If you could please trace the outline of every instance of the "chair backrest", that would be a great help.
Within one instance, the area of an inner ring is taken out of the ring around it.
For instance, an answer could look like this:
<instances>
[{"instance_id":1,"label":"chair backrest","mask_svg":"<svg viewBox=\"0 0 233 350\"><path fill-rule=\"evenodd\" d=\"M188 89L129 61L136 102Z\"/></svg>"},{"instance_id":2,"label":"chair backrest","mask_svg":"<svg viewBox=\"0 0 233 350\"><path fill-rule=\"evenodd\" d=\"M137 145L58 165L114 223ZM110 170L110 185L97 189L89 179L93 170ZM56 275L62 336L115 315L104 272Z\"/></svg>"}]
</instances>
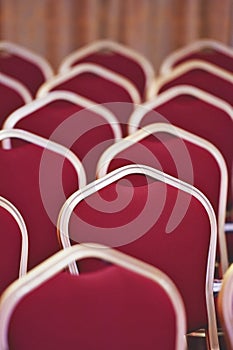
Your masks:
<instances>
[{"instance_id":1,"label":"chair backrest","mask_svg":"<svg viewBox=\"0 0 233 350\"><path fill-rule=\"evenodd\" d=\"M86 184L85 173L80 161L71 151L60 145L38 136L25 131L13 129L0 131L0 140L7 138L19 138L29 143L26 145L8 150L0 149L0 161L1 165L0 184L0 195L9 199L18 209L21 213L27 226L29 238L29 258L28 267L31 268L52 254L60 248L56 233L56 222L59 211L63 203L69 195L79 188Z\"/></svg>"},{"instance_id":2,"label":"chair backrest","mask_svg":"<svg viewBox=\"0 0 233 350\"><path fill-rule=\"evenodd\" d=\"M191 60L181 64L172 70L169 75L159 77L151 87L150 98L166 90L171 87L179 85L189 85L194 86L212 94L222 99L227 102L231 105L233 105L233 100L232 96L233 88L233 74L223 69L216 66L216 65L199 60Z\"/></svg>"},{"instance_id":3,"label":"chair backrest","mask_svg":"<svg viewBox=\"0 0 233 350\"><path fill-rule=\"evenodd\" d=\"M54 91L41 98L36 100L12 113L6 120L2 129L16 128L26 130L61 144L72 150L81 161L85 169L88 181L94 181L97 162L104 150L120 139L122 135L120 126L115 116L107 109L73 93L66 91ZM7 139L3 141L3 148L11 148L11 140ZM13 140L14 147L18 145L21 140Z\"/></svg>"},{"instance_id":4,"label":"chair backrest","mask_svg":"<svg viewBox=\"0 0 233 350\"><path fill-rule=\"evenodd\" d=\"M218 295L218 300L217 307L220 320L222 328L223 328L224 336L228 350L232 350L233 348L233 335L232 331L233 327L233 264L231 264L226 273L223 280L222 284L221 289Z\"/></svg>"},{"instance_id":5,"label":"chair backrest","mask_svg":"<svg viewBox=\"0 0 233 350\"><path fill-rule=\"evenodd\" d=\"M160 68L160 74L163 75L169 74L173 68L181 63L186 62L193 59L203 60L214 64L232 72L233 72L233 49L221 42L216 41L211 39L199 39L183 47L176 50L169 55L164 59Z\"/></svg>"},{"instance_id":6,"label":"chair backrest","mask_svg":"<svg viewBox=\"0 0 233 350\"><path fill-rule=\"evenodd\" d=\"M8 115L18 108L24 105L32 100L31 96L28 90L19 82L7 75L0 73L0 95L1 99L0 116L0 128L8 116Z\"/></svg>"},{"instance_id":7,"label":"chair backrest","mask_svg":"<svg viewBox=\"0 0 233 350\"><path fill-rule=\"evenodd\" d=\"M224 231L225 218L226 214L227 190L228 178L226 164L220 152L211 144L205 140L184 130L169 124L157 123L149 125L119 142L105 151L98 162L97 173L97 177L101 177L113 170L128 164L144 164L153 167L189 183L203 192L210 201L215 211L218 224L218 236L220 249L221 275L225 272L229 265L227 254L226 239Z\"/></svg>"},{"instance_id":8,"label":"chair backrest","mask_svg":"<svg viewBox=\"0 0 233 350\"><path fill-rule=\"evenodd\" d=\"M12 345L19 350L32 348L48 350L53 349L78 349L87 350L99 348L104 350L153 349L157 348L167 350L186 350L185 338L186 326L186 319L183 302L179 293L173 282L162 271L116 251L101 246L92 248L78 245L58 253L28 273L20 283L14 283L5 293L0 304L0 318L1 322L0 339L0 345L2 349L10 349ZM110 262L115 265L96 273L76 276L60 271L73 261L93 256ZM45 316L49 313L49 317Z\"/></svg>"},{"instance_id":9,"label":"chair backrest","mask_svg":"<svg viewBox=\"0 0 233 350\"><path fill-rule=\"evenodd\" d=\"M128 165L112 172L97 180L76 192L66 201L59 215L58 230L63 247L71 246L71 241L80 243L87 242L97 242L113 247L159 268L171 278L179 289L185 304L188 322L188 331L203 327L208 328L210 341L213 348L218 344L216 332L215 312L212 289L215 261L216 237L217 229L214 211L206 197L194 187L153 168L142 165ZM79 262L79 271L86 271L85 262ZM76 264L70 264L70 272L77 273Z\"/></svg>"},{"instance_id":10,"label":"chair backrest","mask_svg":"<svg viewBox=\"0 0 233 350\"><path fill-rule=\"evenodd\" d=\"M132 115L129 121L129 134L133 134L138 129L155 122L170 123L199 136L207 140L217 147L222 154L225 160L227 166L229 183L228 184L228 211L232 208L233 197L231 180L233 175L233 157L232 153L233 145L233 111L231 106L224 101L204 91L194 87L186 85L187 86L175 86L165 91L149 102L139 106Z\"/></svg>"},{"instance_id":11,"label":"chair backrest","mask_svg":"<svg viewBox=\"0 0 233 350\"><path fill-rule=\"evenodd\" d=\"M26 274L27 270L28 256L28 235L26 226L23 218L20 213L14 205L9 201L7 199L0 196L0 254L1 258L0 271L0 296L9 284L10 285L13 281Z\"/></svg>"},{"instance_id":12,"label":"chair backrest","mask_svg":"<svg viewBox=\"0 0 233 350\"><path fill-rule=\"evenodd\" d=\"M98 104L102 104L113 112L121 124L125 135L126 127L129 117L134 109L136 104L139 104L141 101L140 97L136 89L131 82L120 75L103 67L89 63L83 63L73 68L65 74L61 74L51 79L46 83L42 85L38 92L37 96L42 97L50 91L57 90L62 90L71 91L80 95Z\"/></svg>"},{"instance_id":13,"label":"chair backrest","mask_svg":"<svg viewBox=\"0 0 233 350\"><path fill-rule=\"evenodd\" d=\"M104 39L105 40L98 40L78 49L64 58L59 68L60 73L65 73L78 64L83 63L94 63L112 70L130 80L136 87L143 101L147 99L147 91L153 81L155 74L154 69L150 62L145 57L129 47L113 41Z\"/></svg>"},{"instance_id":14,"label":"chair backrest","mask_svg":"<svg viewBox=\"0 0 233 350\"><path fill-rule=\"evenodd\" d=\"M34 97L40 85L42 84L54 74L51 67L47 61L39 55L33 52L32 51L14 43L5 41L0 41L0 71L14 78L20 82L30 91L32 96Z\"/></svg>"}]
</instances>

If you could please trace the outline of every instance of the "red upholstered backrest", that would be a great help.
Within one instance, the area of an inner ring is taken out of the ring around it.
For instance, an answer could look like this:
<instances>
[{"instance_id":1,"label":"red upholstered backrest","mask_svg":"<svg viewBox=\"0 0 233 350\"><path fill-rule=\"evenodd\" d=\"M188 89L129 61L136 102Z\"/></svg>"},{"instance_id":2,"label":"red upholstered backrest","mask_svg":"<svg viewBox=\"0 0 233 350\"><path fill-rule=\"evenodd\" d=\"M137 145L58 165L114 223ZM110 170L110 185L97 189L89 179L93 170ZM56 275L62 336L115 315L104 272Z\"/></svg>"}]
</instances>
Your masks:
<instances>
[{"instance_id":1,"label":"red upholstered backrest","mask_svg":"<svg viewBox=\"0 0 233 350\"><path fill-rule=\"evenodd\" d=\"M197 68L187 71L189 72L184 73L178 77L173 79L173 80L166 83L160 88L159 93L166 90L171 87L174 86L186 84L197 87L214 95L224 100L233 106L233 84L230 82L220 77L202 69Z\"/></svg>"},{"instance_id":2,"label":"red upholstered backrest","mask_svg":"<svg viewBox=\"0 0 233 350\"><path fill-rule=\"evenodd\" d=\"M227 113L213 105L189 95L180 95L162 104L146 114L143 118L140 127L156 122L171 123L203 138L209 141L218 148L225 160L227 167L229 176L228 195L228 199L229 207L232 200L232 187L231 183L233 158L232 154L233 144L233 123L231 118Z\"/></svg>"},{"instance_id":3,"label":"red upholstered backrest","mask_svg":"<svg viewBox=\"0 0 233 350\"><path fill-rule=\"evenodd\" d=\"M0 95L1 99L0 112L0 127L2 127L2 125L6 118L14 111L18 108L24 105L25 103L21 95L10 87L7 86L0 83Z\"/></svg>"},{"instance_id":4,"label":"red upholstered backrest","mask_svg":"<svg viewBox=\"0 0 233 350\"><path fill-rule=\"evenodd\" d=\"M19 272L21 252L22 238L19 227L16 221L13 217L7 210L0 206L0 256L1 260L0 269L0 296L5 288L11 283L19 277Z\"/></svg>"},{"instance_id":5,"label":"red upholstered backrest","mask_svg":"<svg viewBox=\"0 0 233 350\"><path fill-rule=\"evenodd\" d=\"M105 67L115 72L120 74L131 81L137 88L139 92L141 97L144 98L145 92L145 85L146 83L145 78L145 74L143 70L139 64L133 59L119 53L111 51L103 52L102 51L91 54L79 59L72 64L73 67L80 63L94 63Z\"/></svg>"},{"instance_id":6,"label":"red upholstered backrest","mask_svg":"<svg viewBox=\"0 0 233 350\"><path fill-rule=\"evenodd\" d=\"M45 82L45 78L40 68L33 63L15 54L11 53L0 53L0 71L18 80L27 87L32 94L32 96L35 96L37 91L41 84Z\"/></svg>"},{"instance_id":7,"label":"red upholstered backrest","mask_svg":"<svg viewBox=\"0 0 233 350\"><path fill-rule=\"evenodd\" d=\"M133 144L125 150L117 154L110 163L108 170L109 172L122 166L130 164L143 164L153 167L193 185L205 194L210 201L217 215L219 206L220 184L221 177L219 167L214 157L207 151L200 147L182 139L163 133L157 133L147 137L135 144Z\"/></svg>"},{"instance_id":8,"label":"red upholstered backrest","mask_svg":"<svg viewBox=\"0 0 233 350\"><path fill-rule=\"evenodd\" d=\"M57 85L56 87L52 88L52 91L57 90L65 90L73 92L78 94L95 102L99 104L104 104L104 106L112 111L122 125L124 135L126 135L126 125L130 116L134 109L132 98L127 89L112 81L99 75L95 74L91 72L84 72L64 82Z\"/></svg>"},{"instance_id":9,"label":"red upholstered backrest","mask_svg":"<svg viewBox=\"0 0 233 350\"><path fill-rule=\"evenodd\" d=\"M118 181L91 195L76 206L69 223L69 230L70 238L76 242L96 242L108 245L140 259L159 268L169 275L177 286L184 300L188 317L188 330L195 329L206 325L205 282L210 235L210 224L205 210L197 199L166 184L150 180L147 185L141 179L145 180L144 175L130 175ZM89 268L84 260L78 263L81 272L85 272Z\"/></svg>"},{"instance_id":10,"label":"red upholstered backrest","mask_svg":"<svg viewBox=\"0 0 233 350\"><path fill-rule=\"evenodd\" d=\"M99 114L95 113L93 108L85 109L83 107L64 100L50 102L45 106L38 109L16 123L15 127L29 131L59 143L72 150L82 162L86 171L89 182L90 181L95 179L95 173L98 160L105 149L115 142L115 138L112 127L108 121ZM15 139L16 140L12 140L14 146L21 144L23 141Z\"/></svg>"},{"instance_id":11,"label":"red upholstered backrest","mask_svg":"<svg viewBox=\"0 0 233 350\"><path fill-rule=\"evenodd\" d=\"M231 72L233 72L233 57L230 56L216 50L212 49L206 49L196 52L194 52L184 56L183 58L178 60L174 65L175 66L176 66L181 63L186 62L189 60L198 59L206 61L214 64L227 70Z\"/></svg>"},{"instance_id":12,"label":"red upholstered backrest","mask_svg":"<svg viewBox=\"0 0 233 350\"><path fill-rule=\"evenodd\" d=\"M99 349L104 350L154 349L175 350L176 326L177 326L173 307L169 299L160 286L145 278L118 267L113 266L96 273L73 276L65 272L59 274L29 294L17 305L10 322L9 337L9 348L20 350L33 349L38 350L65 349L74 350L78 349L87 350Z\"/></svg>"},{"instance_id":13,"label":"red upholstered backrest","mask_svg":"<svg viewBox=\"0 0 233 350\"><path fill-rule=\"evenodd\" d=\"M44 153L44 149L38 146L31 144L9 150L0 149L0 161L1 165L0 180L0 194L12 202L18 209L21 213L25 221L28 230L29 238L29 269L33 267L60 249L56 233L56 222L59 211L66 198L74 191L78 188L78 179L73 167L68 161L65 161L62 169L64 158L56 153L48 151Z\"/></svg>"}]
</instances>

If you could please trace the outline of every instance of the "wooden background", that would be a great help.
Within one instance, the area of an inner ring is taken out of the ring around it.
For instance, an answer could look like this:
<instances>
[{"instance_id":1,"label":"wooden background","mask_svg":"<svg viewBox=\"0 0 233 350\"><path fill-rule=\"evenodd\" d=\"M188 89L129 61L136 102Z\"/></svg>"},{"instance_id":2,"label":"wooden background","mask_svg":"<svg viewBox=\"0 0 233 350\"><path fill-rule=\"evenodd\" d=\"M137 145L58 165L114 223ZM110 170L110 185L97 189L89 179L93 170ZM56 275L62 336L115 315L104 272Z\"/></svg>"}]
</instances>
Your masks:
<instances>
[{"instance_id":1,"label":"wooden background","mask_svg":"<svg viewBox=\"0 0 233 350\"><path fill-rule=\"evenodd\" d=\"M63 57L69 53L87 43L100 38L110 38L128 45L145 55L157 69L166 55L173 50L192 41L197 38L212 38L233 46L233 0L0 0L0 39L9 40L25 46L46 57L56 70Z\"/></svg>"}]
</instances>

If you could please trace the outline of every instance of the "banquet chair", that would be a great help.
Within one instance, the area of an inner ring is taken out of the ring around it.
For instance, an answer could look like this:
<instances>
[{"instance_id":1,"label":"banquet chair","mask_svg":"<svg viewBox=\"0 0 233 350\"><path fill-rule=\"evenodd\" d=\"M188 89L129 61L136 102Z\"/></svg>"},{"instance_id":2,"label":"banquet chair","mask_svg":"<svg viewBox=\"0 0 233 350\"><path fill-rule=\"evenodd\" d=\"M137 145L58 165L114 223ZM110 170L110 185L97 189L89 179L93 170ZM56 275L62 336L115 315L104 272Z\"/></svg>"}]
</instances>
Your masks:
<instances>
[{"instance_id":1,"label":"banquet chair","mask_svg":"<svg viewBox=\"0 0 233 350\"><path fill-rule=\"evenodd\" d=\"M164 59L160 68L160 74L165 75L170 74L173 68L182 63L194 59L203 60L214 64L233 73L233 49L221 42L215 40L209 39L200 39L195 41L176 50L170 54Z\"/></svg>"},{"instance_id":2,"label":"banquet chair","mask_svg":"<svg viewBox=\"0 0 233 350\"><path fill-rule=\"evenodd\" d=\"M60 212L58 223L58 232L63 248L67 248L74 243L98 243L110 246L150 264L160 269L168 275L176 285L184 301L187 318L187 332L201 328L205 328L211 349L219 349L216 324L215 309L212 290L213 284L217 233L216 219L213 208L205 196L194 187L184 182L153 168L140 164L134 165L130 164L113 171L76 192L67 199ZM70 272L75 273L87 273L89 266L83 261L79 261L78 268L75 263L69 264ZM106 267L103 262L102 268L93 261L90 271L99 270Z\"/></svg>"},{"instance_id":3,"label":"banquet chair","mask_svg":"<svg viewBox=\"0 0 233 350\"><path fill-rule=\"evenodd\" d=\"M218 277L222 277L229 265L224 227L226 212L228 178L226 164L221 154L216 147L207 141L182 129L169 124L161 123L155 123L149 125L112 146L107 149L103 154L100 159L97 166L97 179L116 169L129 164L143 164L160 170L183 181L187 182L202 191L209 200L214 209L217 218L218 230L219 254L217 258L220 262L219 267L216 272Z\"/></svg>"},{"instance_id":4,"label":"banquet chair","mask_svg":"<svg viewBox=\"0 0 233 350\"><path fill-rule=\"evenodd\" d=\"M105 149L117 141L122 137L120 125L114 115L107 109L71 92L65 91L54 91L41 98L35 100L11 114L6 120L2 129L9 129L14 128L26 130L61 144L72 150L80 160L84 166L88 181L93 181L95 178L95 173L98 159ZM11 146L11 140L7 139L2 142L5 149L18 146L21 140L14 140Z\"/></svg>"},{"instance_id":5,"label":"banquet chair","mask_svg":"<svg viewBox=\"0 0 233 350\"><path fill-rule=\"evenodd\" d=\"M142 100L147 100L147 91L153 80L155 75L154 69L150 62L142 55L131 48L108 39L101 40L98 40L80 48L65 57L60 65L59 70L60 73L66 73L73 67L81 63L94 63L109 69L128 79L137 89Z\"/></svg>"},{"instance_id":6,"label":"banquet chair","mask_svg":"<svg viewBox=\"0 0 233 350\"><path fill-rule=\"evenodd\" d=\"M144 349L185 350L186 346L185 336L186 328L186 318L183 301L176 287L169 277L158 269L129 256L106 247L100 246L90 247L78 245L59 252L32 270L19 282L12 284L4 294L0 302L0 319L1 323L0 338L0 349L36 350L67 349L72 350L76 349L89 350L93 349L112 350ZM78 276L74 276L64 271L68 264L73 261L93 256L111 262L112 266L96 273Z\"/></svg>"},{"instance_id":7,"label":"banquet chair","mask_svg":"<svg viewBox=\"0 0 233 350\"><path fill-rule=\"evenodd\" d=\"M195 87L186 85L187 86L175 86L165 91L149 102L142 105L137 108L130 118L129 123L129 134L133 134L137 130L149 124L157 122L170 123L197 135L209 141L217 147L224 157L228 171L228 198L227 203L228 210L227 214L228 220L233 220L233 216L231 213L233 206L233 197L231 180L233 175L232 170L233 156L232 158L233 140L233 111L231 106L224 101L202 90ZM231 254L233 260L233 250Z\"/></svg>"},{"instance_id":8,"label":"banquet chair","mask_svg":"<svg viewBox=\"0 0 233 350\"><path fill-rule=\"evenodd\" d=\"M5 120L8 116L10 114L15 110L20 107L28 103L32 100L29 92L21 83L10 77L4 74L0 73L0 95L1 99L0 116L0 127L2 127L2 125Z\"/></svg>"},{"instance_id":9,"label":"banquet chair","mask_svg":"<svg viewBox=\"0 0 233 350\"><path fill-rule=\"evenodd\" d=\"M233 327L233 318L232 314L233 308L232 310L233 300L233 264L231 264L226 273L224 277L221 289L219 294L218 295L218 312L220 317L221 323L223 329L225 341L226 341L227 347L228 350L232 350L233 348L233 335L232 331Z\"/></svg>"},{"instance_id":10,"label":"banquet chair","mask_svg":"<svg viewBox=\"0 0 233 350\"><path fill-rule=\"evenodd\" d=\"M34 98L40 85L42 84L54 74L50 65L44 58L28 49L14 43L6 41L0 41L0 72L4 73L10 76L20 82L28 89Z\"/></svg>"},{"instance_id":11,"label":"banquet chair","mask_svg":"<svg viewBox=\"0 0 233 350\"><path fill-rule=\"evenodd\" d=\"M0 232L1 230L0 239L0 254L1 258L0 271L0 294L15 280L21 277L26 274L27 270L28 254L28 235L26 226L24 220L22 216L16 207L9 201L5 197L0 196Z\"/></svg>"},{"instance_id":12,"label":"banquet chair","mask_svg":"<svg viewBox=\"0 0 233 350\"><path fill-rule=\"evenodd\" d=\"M140 97L136 89L130 81L118 74L106 68L90 63L83 63L73 68L65 74L61 74L43 84L38 91L37 97L44 97L49 91L60 90L70 91L82 96L96 103L103 105L114 113L118 121L122 126L124 136L127 130L127 123L130 115L135 108L135 105L140 103L141 101Z\"/></svg>"},{"instance_id":13,"label":"banquet chair","mask_svg":"<svg viewBox=\"0 0 233 350\"><path fill-rule=\"evenodd\" d=\"M0 148L0 161L1 165L0 180L0 195L6 198L10 201L17 207L24 219L28 232L29 246L28 269L30 269L60 249L56 233L56 222L59 211L63 203L69 195L79 188L86 184L85 172L78 158L68 149L60 145L26 131L14 129L0 131L0 140L7 138L18 138L28 142L26 145L8 150Z\"/></svg>"},{"instance_id":14,"label":"banquet chair","mask_svg":"<svg viewBox=\"0 0 233 350\"><path fill-rule=\"evenodd\" d=\"M211 63L206 62L199 60L191 60L181 64L173 69L170 74L165 76L161 76L154 81L154 84L151 85L151 89L149 94L151 99L152 98L171 87L181 85L190 85L201 89L215 96L220 98L228 103L232 106L233 104L232 91L233 93L233 74Z\"/></svg>"}]
</instances>

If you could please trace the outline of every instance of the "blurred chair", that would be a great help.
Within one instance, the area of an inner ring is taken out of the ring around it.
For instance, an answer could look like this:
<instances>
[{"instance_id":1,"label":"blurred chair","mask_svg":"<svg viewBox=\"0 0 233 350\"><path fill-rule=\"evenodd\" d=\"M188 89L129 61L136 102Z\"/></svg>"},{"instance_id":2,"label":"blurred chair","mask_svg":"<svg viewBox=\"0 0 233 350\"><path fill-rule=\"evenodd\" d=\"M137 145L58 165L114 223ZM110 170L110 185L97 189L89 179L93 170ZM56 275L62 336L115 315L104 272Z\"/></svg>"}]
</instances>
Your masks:
<instances>
[{"instance_id":1,"label":"blurred chair","mask_svg":"<svg viewBox=\"0 0 233 350\"><path fill-rule=\"evenodd\" d=\"M53 75L52 69L48 62L43 58L30 50L23 47L14 43L9 42L5 41L0 41L0 72L4 73L14 78L23 84L30 92L33 97L35 96L38 89L43 83Z\"/></svg>"},{"instance_id":2,"label":"blurred chair","mask_svg":"<svg viewBox=\"0 0 233 350\"><path fill-rule=\"evenodd\" d=\"M3 129L17 128L29 131L61 144L72 150L81 161L85 169L88 181L93 181L95 177L97 162L103 151L122 137L120 125L114 115L107 109L71 92L65 91L54 91L49 93L45 96L34 101L26 106L19 109L9 116L3 125ZM11 148L10 140L5 139L3 143L3 148ZM17 146L20 140L13 140L13 147Z\"/></svg>"},{"instance_id":3,"label":"blurred chair","mask_svg":"<svg viewBox=\"0 0 233 350\"><path fill-rule=\"evenodd\" d=\"M28 142L26 145L8 150L0 149L0 161L1 165L0 180L0 195L8 199L18 208L24 219L28 230L29 242L29 255L28 268L30 269L60 249L56 233L56 223L58 214L60 209L67 197L76 190L86 184L85 172L79 160L71 151L60 145L48 140L28 132L14 129L16 130L4 130L0 131L0 140L7 138L18 138Z\"/></svg>"},{"instance_id":4,"label":"blurred chair","mask_svg":"<svg viewBox=\"0 0 233 350\"><path fill-rule=\"evenodd\" d=\"M110 350L149 349L178 350L185 350L186 317L183 302L179 293L173 282L162 271L114 250L101 246L97 246L93 248L78 245L58 253L31 271L19 282L14 284L5 292L0 304L0 319L1 323L0 338L0 347L6 349L28 350L32 348L36 350L67 349L72 350L76 349L89 350L93 349ZM73 276L66 272L61 272L70 262L92 256L108 261L115 265L96 273L77 276Z\"/></svg>"},{"instance_id":5,"label":"blurred chair","mask_svg":"<svg viewBox=\"0 0 233 350\"><path fill-rule=\"evenodd\" d=\"M10 114L15 110L25 104L29 103L32 99L29 92L21 83L10 77L4 74L0 73L0 96L1 100L0 113L0 128L9 114Z\"/></svg>"},{"instance_id":6,"label":"blurred chair","mask_svg":"<svg viewBox=\"0 0 233 350\"><path fill-rule=\"evenodd\" d=\"M212 290L213 286L217 232L216 219L212 206L203 194L192 186L157 170L140 164L141 165L129 165L113 171L76 192L66 201L60 213L58 223L58 231L63 247L67 248L74 242L82 243L89 242L95 242L110 246L159 268L171 278L178 288L183 298L186 310L188 323L188 332L201 328L206 328L211 349L219 349L216 324L215 309ZM86 272L88 267L84 261L78 262L78 268L81 273ZM78 273L77 267L75 263L69 265L71 273ZM93 260L92 269L96 268Z\"/></svg>"},{"instance_id":7,"label":"blurred chair","mask_svg":"<svg viewBox=\"0 0 233 350\"><path fill-rule=\"evenodd\" d=\"M176 50L169 55L164 59L160 68L160 74L165 75L170 74L173 68L182 63L194 59L203 60L214 64L233 73L233 51L232 47L228 46L221 42L216 41L211 39L199 39L183 47Z\"/></svg>"},{"instance_id":8,"label":"blurred chair","mask_svg":"<svg viewBox=\"0 0 233 350\"><path fill-rule=\"evenodd\" d=\"M37 97L44 97L49 91L60 90L64 90L73 92L86 98L96 103L103 105L114 113L118 121L122 126L124 136L127 131L127 124L129 117L137 104L141 103L141 99L136 89L132 83L120 75L98 65L89 63L83 63L73 68L65 74L61 74L51 79L46 83L42 85L38 92Z\"/></svg>"},{"instance_id":9,"label":"blurred chair","mask_svg":"<svg viewBox=\"0 0 233 350\"><path fill-rule=\"evenodd\" d=\"M105 40L98 40L78 49L64 58L59 69L60 73L66 73L73 67L81 63L94 63L107 68L117 73L130 80L133 85L137 88L142 100L147 100L147 92L154 78L155 74L153 66L145 57L129 47L113 41L104 39Z\"/></svg>"},{"instance_id":10,"label":"blurred chair","mask_svg":"<svg viewBox=\"0 0 233 350\"><path fill-rule=\"evenodd\" d=\"M149 102L141 105L135 111L130 118L129 123L129 134L133 134L138 129L142 128L147 125L155 122L170 123L197 135L209 141L219 149L225 160L228 171L228 198L227 203L228 211L227 216L228 220L233 219L233 212L231 213L233 206L232 178L233 162L233 157L232 153L233 145L233 111L231 106L223 100L195 87L184 85L172 87L165 91ZM233 262L233 250L231 254Z\"/></svg>"},{"instance_id":11,"label":"blurred chair","mask_svg":"<svg viewBox=\"0 0 233 350\"><path fill-rule=\"evenodd\" d=\"M218 226L218 233L220 268L217 270L220 278L229 266L224 228L226 212L227 192L227 188L228 180L226 164L221 154L216 147L207 141L178 127L163 123L156 123L149 125L107 149L99 160L97 168L97 177L99 178L113 170L129 164L143 164L153 167L181 180L189 183L199 189L210 201L216 214Z\"/></svg>"},{"instance_id":12,"label":"blurred chair","mask_svg":"<svg viewBox=\"0 0 233 350\"><path fill-rule=\"evenodd\" d=\"M151 89L149 94L151 98L168 89L174 86L181 85L190 85L199 88L216 96L227 102L231 105L233 105L233 74L229 72L210 63L205 62L200 60L191 60L181 64L173 69L169 75L159 77L151 86Z\"/></svg>"},{"instance_id":13,"label":"blurred chair","mask_svg":"<svg viewBox=\"0 0 233 350\"><path fill-rule=\"evenodd\" d=\"M20 213L14 205L5 198L0 196L0 254L1 258L0 271L0 295L13 281L26 274L27 270L28 256L28 235L26 226L23 218Z\"/></svg>"},{"instance_id":14,"label":"blurred chair","mask_svg":"<svg viewBox=\"0 0 233 350\"><path fill-rule=\"evenodd\" d=\"M224 333L224 337L227 345L227 350L232 350L233 348L233 331L232 333L233 327L233 264L232 264L227 271L224 277L221 289L219 294L218 295L218 311Z\"/></svg>"}]
</instances>

